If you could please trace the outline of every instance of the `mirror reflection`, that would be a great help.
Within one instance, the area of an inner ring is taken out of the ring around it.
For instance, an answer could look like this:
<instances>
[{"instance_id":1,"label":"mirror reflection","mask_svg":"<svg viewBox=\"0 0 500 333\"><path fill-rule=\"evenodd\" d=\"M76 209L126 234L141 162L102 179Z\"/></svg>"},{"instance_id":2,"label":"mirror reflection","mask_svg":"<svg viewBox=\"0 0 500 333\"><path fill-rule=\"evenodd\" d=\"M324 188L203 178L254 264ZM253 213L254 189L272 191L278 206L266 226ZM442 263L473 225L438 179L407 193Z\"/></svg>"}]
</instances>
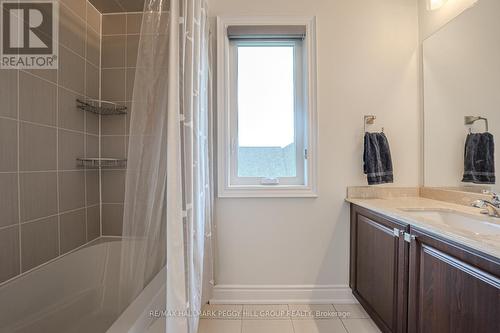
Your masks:
<instances>
[{"instance_id":1,"label":"mirror reflection","mask_svg":"<svg viewBox=\"0 0 500 333\"><path fill-rule=\"evenodd\" d=\"M467 190L480 191L484 188L499 190L498 175L500 156L495 151L494 142L500 138L500 19L500 0L481 0L473 7L463 13L425 41L423 46L424 96L424 115L425 185L436 187L463 187Z\"/></svg>"}]
</instances>

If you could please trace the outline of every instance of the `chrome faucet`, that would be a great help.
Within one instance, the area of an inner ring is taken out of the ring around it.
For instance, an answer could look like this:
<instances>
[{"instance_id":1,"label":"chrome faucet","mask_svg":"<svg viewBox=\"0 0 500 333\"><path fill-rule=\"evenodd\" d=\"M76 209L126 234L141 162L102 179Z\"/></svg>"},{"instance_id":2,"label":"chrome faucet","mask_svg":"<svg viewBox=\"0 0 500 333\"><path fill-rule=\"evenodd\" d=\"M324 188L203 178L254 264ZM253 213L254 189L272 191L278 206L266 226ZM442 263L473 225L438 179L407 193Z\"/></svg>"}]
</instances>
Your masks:
<instances>
[{"instance_id":1,"label":"chrome faucet","mask_svg":"<svg viewBox=\"0 0 500 333\"><path fill-rule=\"evenodd\" d=\"M489 216L492 217L500 218L500 195L494 192L484 190L482 194L491 195L492 197L491 201L485 200L477 200L472 203L472 206L477 208L481 208L485 209L481 211L481 213Z\"/></svg>"}]
</instances>

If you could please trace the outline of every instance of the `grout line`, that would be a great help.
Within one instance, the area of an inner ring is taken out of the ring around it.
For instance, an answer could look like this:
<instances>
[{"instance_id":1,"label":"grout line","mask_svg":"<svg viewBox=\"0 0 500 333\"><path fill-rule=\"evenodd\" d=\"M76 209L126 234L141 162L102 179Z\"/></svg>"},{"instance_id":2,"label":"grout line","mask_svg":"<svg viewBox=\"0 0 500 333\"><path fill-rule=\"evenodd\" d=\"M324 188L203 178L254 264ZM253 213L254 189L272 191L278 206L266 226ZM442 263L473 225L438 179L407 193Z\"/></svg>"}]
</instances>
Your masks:
<instances>
[{"instance_id":1,"label":"grout line","mask_svg":"<svg viewBox=\"0 0 500 333\"><path fill-rule=\"evenodd\" d=\"M102 13L102 16L111 16L118 15L135 14L142 14L145 12L141 11L125 11L121 12L105 13ZM156 11L155 12L156 14Z\"/></svg>"},{"instance_id":2,"label":"grout line","mask_svg":"<svg viewBox=\"0 0 500 333\"><path fill-rule=\"evenodd\" d=\"M63 172L81 172L95 170L97 169L86 169L80 168L82 169L69 169L49 170L30 170L20 171L17 173L22 174L42 173L46 173ZM17 172L15 171L8 171L4 172L0 172L0 174L14 174ZM122 169L113 169L110 168L105 170L124 170Z\"/></svg>"},{"instance_id":3,"label":"grout line","mask_svg":"<svg viewBox=\"0 0 500 333\"><path fill-rule=\"evenodd\" d=\"M84 95L88 97L87 84L87 66L88 60L87 62L88 55L87 51L88 39L88 30L89 26L88 21L88 11L89 2L85 0L85 43L84 52L85 56L84 79ZM84 213L85 223L85 233L84 238L86 244L88 241L88 223L87 208L88 204L87 199L87 172L85 167L84 170L84 201L85 209ZM86 137L87 129L87 114L85 113L83 118L84 126L84 156L87 157L87 135Z\"/></svg>"},{"instance_id":4,"label":"grout line","mask_svg":"<svg viewBox=\"0 0 500 333\"><path fill-rule=\"evenodd\" d=\"M83 206L78 208L62 211L58 213L53 214L25 221L20 221L19 224L20 225L28 224L42 221L43 220L56 217L67 214L79 211L85 209L85 207ZM12 225L4 227L0 227L0 230L11 227ZM98 205L92 205L88 208L93 207ZM114 203L109 203L112 204Z\"/></svg>"},{"instance_id":5,"label":"grout line","mask_svg":"<svg viewBox=\"0 0 500 333\"><path fill-rule=\"evenodd\" d=\"M0 227L0 231L6 230L7 229L16 227L20 227L20 223L13 223L13 224L5 226Z\"/></svg>"},{"instance_id":6,"label":"grout line","mask_svg":"<svg viewBox=\"0 0 500 333\"><path fill-rule=\"evenodd\" d=\"M349 331L346 326L344 322L344 319L340 318L339 318L344 329L346 333L349 333Z\"/></svg>"},{"instance_id":7,"label":"grout line","mask_svg":"<svg viewBox=\"0 0 500 333\"><path fill-rule=\"evenodd\" d=\"M115 67L102 67L102 70L120 70L135 69L139 67L135 66L117 66ZM140 68L142 68L141 66Z\"/></svg>"},{"instance_id":8,"label":"grout line","mask_svg":"<svg viewBox=\"0 0 500 333\"><path fill-rule=\"evenodd\" d=\"M124 95L125 99L128 100L130 96L127 96L128 92L128 69L125 69L125 74ZM125 46L124 50L125 58L125 66L128 67L128 39L129 38L125 37ZM127 150L128 142L128 137L124 136L123 141L124 139L124 150L123 155L126 159L128 156L128 148ZM124 125L124 134L126 135L127 133L127 113L125 114ZM125 15L125 21L126 33L128 33L128 15ZM123 221L122 223L122 229L123 227ZM135 83L135 79L134 77L134 81Z\"/></svg>"},{"instance_id":9,"label":"grout line","mask_svg":"<svg viewBox=\"0 0 500 333\"><path fill-rule=\"evenodd\" d=\"M23 272L22 271L22 247L21 226L21 189L20 180L21 176L20 171L20 124L19 120L20 114L20 109L19 105L20 99L20 72L18 69L16 74L17 78L17 96L16 94L17 102L17 161L17 174L18 196L18 228L19 264L19 273Z\"/></svg>"},{"instance_id":10,"label":"grout line","mask_svg":"<svg viewBox=\"0 0 500 333\"><path fill-rule=\"evenodd\" d=\"M103 24L103 16L101 13L100 18L100 27L99 36L100 34L99 43L99 100L102 100L102 56ZM103 216L102 193L102 169L103 168L99 167L98 172L99 172L98 176L99 194L99 232L101 238L103 235ZM101 150L102 138L102 115L98 115L99 122L98 129L98 157L101 158L102 154Z\"/></svg>"},{"instance_id":11,"label":"grout line","mask_svg":"<svg viewBox=\"0 0 500 333\"><path fill-rule=\"evenodd\" d=\"M59 123L59 88L56 91L56 184L57 206L57 210L58 244L58 256L61 255L61 220L59 215L60 211L60 194L59 171L59 127L58 129ZM58 67L56 74L56 85L59 86L59 81L60 71Z\"/></svg>"},{"instance_id":12,"label":"grout line","mask_svg":"<svg viewBox=\"0 0 500 333\"><path fill-rule=\"evenodd\" d=\"M63 130L63 131L75 133L80 134L86 134L86 133L81 131L70 129L68 129L61 127L50 125L34 122L23 120L19 120L20 123L32 125L37 126L54 129L59 130ZM58 122L58 118L56 115L56 122ZM58 104L58 102L55 103ZM58 107L58 105L55 106ZM86 111L81 111L84 112Z\"/></svg>"},{"instance_id":13,"label":"grout line","mask_svg":"<svg viewBox=\"0 0 500 333\"><path fill-rule=\"evenodd\" d=\"M293 323L292 316L290 315L290 319L289 319L291 324L293 333L295 333L295 328ZM287 304L287 306L288 314L291 314L290 304Z\"/></svg>"}]
</instances>

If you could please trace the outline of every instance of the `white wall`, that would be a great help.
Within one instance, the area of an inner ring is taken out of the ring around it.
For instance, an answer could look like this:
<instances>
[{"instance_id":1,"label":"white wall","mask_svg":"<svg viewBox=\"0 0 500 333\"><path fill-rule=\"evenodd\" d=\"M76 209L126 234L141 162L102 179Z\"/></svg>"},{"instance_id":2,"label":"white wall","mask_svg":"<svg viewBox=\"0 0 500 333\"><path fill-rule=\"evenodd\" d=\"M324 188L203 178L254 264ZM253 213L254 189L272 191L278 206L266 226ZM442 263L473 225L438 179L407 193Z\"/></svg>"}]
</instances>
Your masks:
<instances>
[{"instance_id":1,"label":"white wall","mask_svg":"<svg viewBox=\"0 0 500 333\"><path fill-rule=\"evenodd\" d=\"M476 3L479 0L448 0L440 9L432 11L428 11L426 7L427 0L418 0L419 4L419 28L421 41L422 40L426 39L465 10Z\"/></svg>"},{"instance_id":2,"label":"white wall","mask_svg":"<svg viewBox=\"0 0 500 333\"><path fill-rule=\"evenodd\" d=\"M348 285L349 207L344 201L347 186L367 184L362 172L362 144L363 114L376 114L377 118L374 131L384 126L391 144L397 186L418 186L420 173L420 117L418 103L418 49L417 0L210 0L211 16L224 15L317 15L319 146L319 199L217 199L216 204L217 244L216 285L269 285L288 286L311 285Z\"/></svg>"},{"instance_id":3,"label":"white wall","mask_svg":"<svg viewBox=\"0 0 500 333\"><path fill-rule=\"evenodd\" d=\"M473 7L456 18L424 42L423 62L424 66L425 114L425 186L460 186L464 170L463 165L464 143L468 128L464 124L464 116L482 116L488 118L491 132L496 138L500 137L500 40L498 35L500 31L500 0L481 0ZM474 132L484 132L484 121L478 121L473 127ZM500 171L500 159L497 154L496 169Z\"/></svg>"}]
</instances>

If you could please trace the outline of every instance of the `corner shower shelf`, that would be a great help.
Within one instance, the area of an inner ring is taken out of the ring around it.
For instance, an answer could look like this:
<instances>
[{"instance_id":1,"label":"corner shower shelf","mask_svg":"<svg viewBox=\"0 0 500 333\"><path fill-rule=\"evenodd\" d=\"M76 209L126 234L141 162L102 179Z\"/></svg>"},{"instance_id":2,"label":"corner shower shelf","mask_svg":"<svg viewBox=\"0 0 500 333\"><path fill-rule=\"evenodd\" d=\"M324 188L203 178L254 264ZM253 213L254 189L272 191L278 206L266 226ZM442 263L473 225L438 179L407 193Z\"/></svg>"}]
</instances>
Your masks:
<instances>
[{"instance_id":1,"label":"corner shower shelf","mask_svg":"<svg viewBox=\"0 0 500 333\"><path fill-rule=\"evenodd\" d=\"M107 168L116 167L121 168L126 167L126 164L127 160L125 159L103 158L77 158L77 160L80 166L84 167L97 168L103 167Z\"/></svg>"},{"instance_id":2,"label":"corner shower shelf","mask_svg":"<svg viewBox=\"0 0 500 333\"><path fill-rule=\"evenodd\" d=\"M77 99L77 106L79 109L101 115L121 115L127 113L127 108L126 106L111 102L99 100L89 99Z\"/></svg>"}]
</instances>

